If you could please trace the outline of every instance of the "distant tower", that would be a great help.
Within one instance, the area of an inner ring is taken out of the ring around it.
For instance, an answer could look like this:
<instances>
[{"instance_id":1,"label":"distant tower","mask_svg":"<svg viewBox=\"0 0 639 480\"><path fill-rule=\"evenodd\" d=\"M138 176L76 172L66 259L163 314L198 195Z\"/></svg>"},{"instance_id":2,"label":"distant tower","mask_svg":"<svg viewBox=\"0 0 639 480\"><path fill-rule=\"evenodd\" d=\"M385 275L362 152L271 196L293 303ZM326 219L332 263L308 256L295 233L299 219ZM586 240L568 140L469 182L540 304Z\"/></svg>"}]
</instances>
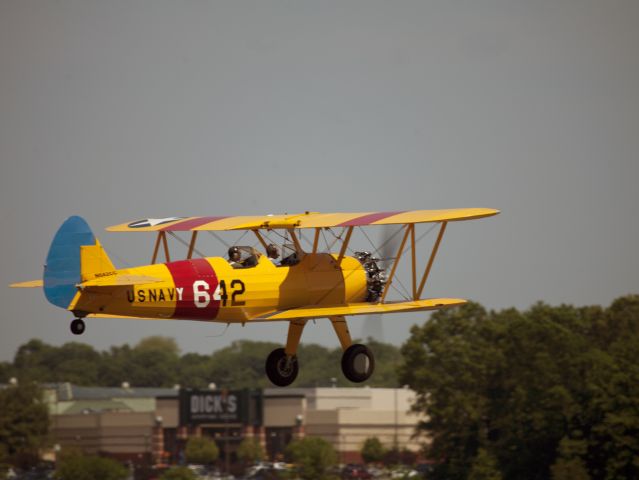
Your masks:
<instances>
[{"instance_id":1,"label":"distant tower","mask_svg":"<svg viewBox=\"0 0 639 480\"><path fill-rule=\"evenodd\" d=\"M369 337L375 340L380 342L384 342L383 320L381 314L374 314L366 317L362 323L362 332L360 337L364 340Z\"/></svg>"}]
</instances>

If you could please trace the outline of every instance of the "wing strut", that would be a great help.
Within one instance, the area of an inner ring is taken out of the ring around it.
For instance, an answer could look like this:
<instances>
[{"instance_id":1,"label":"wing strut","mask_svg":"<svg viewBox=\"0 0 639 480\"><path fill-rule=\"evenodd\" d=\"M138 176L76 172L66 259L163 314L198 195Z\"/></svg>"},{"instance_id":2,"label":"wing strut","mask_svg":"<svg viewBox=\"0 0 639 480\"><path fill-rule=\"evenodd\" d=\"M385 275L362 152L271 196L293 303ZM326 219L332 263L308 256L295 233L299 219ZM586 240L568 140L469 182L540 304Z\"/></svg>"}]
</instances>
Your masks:
<instances>
[{"instance_id":1,"label":"wing strut","mask_svg":"<svg viewBox=\"0 0 639 480\"><path fill-rule=\"evenodd\" d=\"M153 256L152 254L151 264L155 264L157 259L158 250L159 250L161 236L162 236L164 232L163 233L162 231L158 233L154 247Z\"/></svg>"},{"instance_id":2,"label":"wing strut","mask_svg":"<svg viewBox=\"0 0 639 480\"><path fill-rule=\"evenodd\" d=\"M343 258L346 252L354 227L350 226L347 231L346 237L343 242L342 245L337 261L337 265L340 266Z\"/></svg>"},{"instance_id":3,"label":"wing strut","mask_svg":"<svg viewBox=\"0 0 639 480\"><path fill-rule=\"evenodd\" d=\"M151 264L155 264L157 260L160 244L161 241L162 243L165 256L166 262L170 262L170 258L167 240L165 231L159 231L157 236L151 261Z\"/></svg>"},{"instance_id":4,"label":"wing strut","mask_svg":"<svg viewBox=\"0 0 639 480\"><path fill-rule=\"evenodd\" d=\"M315 228L315 234L313 243L313 247L312 252L313 254L317 253L318 243L319 245L320 228Z\"/></svg>"},{"instance_id":5,"label":"wing strut","mask_svg":"<svg viewBox=\"0 0 639 480\"><path fill-rule=\"evenodd\" d=\"M267 249L267 245L264 239L257 229L254 229L253 232L256 236L259 241L265 250Z\"/></svg>"},{"instance_id":6,"label":"wing strut","mask_svg":"<svg viewBox=\"0 0 639 480\"><path fill-rule=\"evenodd\" d=\"M422 293L427 279L433 264L435 257L444 234L448 222L444 221L441 226L440 230L427 265L421 280L419 287L416 292L414 299L418 300ZM415 266L413 263L413 278L415 278Z\"/></svg>"},{"instance_id":7,"label":"wing strut","mask_svg":"<svg viewBox=\"0 0 639 480\"><path fill-rule=\"evenodd\" d=\"M296 251L302 253L303 249L296 234L295 235L295 230L291 228L292 229L287 229L287 230L290 235L295 247Z\"/></svg>"},{"instance_id":8,"label":"wing strut","mask_svg":"<svg viewBox=\"0 0 639 480\"><path fill-rule=\"evenodd\" d=\"M189 245L188 249L187 258L187 259L191 259L192 257L193 252L195 248L195 244L197 237L198 232L197 230L193 230L193 231Z\"/></svg>"},{"instance_id":9,"label":"wing strut","mask_svg":"<svg viewBox=\"0 0 639 480\"><path fill-rule=\"evenodd\" d=\"M406 242L408 237L411 230L410 226L406 224L406 230L399 248L389 276L383 291L380 301L380 303L384 303L385 298L388 292L394 276L397 267L401 258L404 248Z\"/></svg>"},{"instance_id":10,"label":"wing strut","mask_svg":"<svg viewBox=\"0 0 639 480\"><path fill-rule=\"evenodd\" d=\"M411 253L412 281L412 287L413 299L416 300L419 298L417 294L416 271L416 252L415 229L415 224L410 225L411 233L410 231L411 239Z\"/></svg>"}]
</instances>

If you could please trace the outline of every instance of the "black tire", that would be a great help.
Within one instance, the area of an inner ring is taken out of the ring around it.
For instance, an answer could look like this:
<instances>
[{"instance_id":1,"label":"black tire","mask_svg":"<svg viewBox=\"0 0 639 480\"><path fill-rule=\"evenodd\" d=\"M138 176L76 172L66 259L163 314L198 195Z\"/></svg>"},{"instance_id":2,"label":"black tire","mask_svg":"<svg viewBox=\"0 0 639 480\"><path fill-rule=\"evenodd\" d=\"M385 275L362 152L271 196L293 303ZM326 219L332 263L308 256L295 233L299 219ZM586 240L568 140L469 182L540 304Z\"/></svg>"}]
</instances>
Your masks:
<instances>
[{"instance_id":1,"label":"black tire","mask_svg":"<svg viewBox=\"0 0 639 480\"><path fill-rule=\"evenodd\" d=\"M71 322L71 323L70 327L71 331L74 335L79 335L83 334L86 328L85 322L81 319L76 319Z\"/></svg>"},{"instance_id":2,"label":"black tire","mask_svg":"<svg viewBox=\"0 0 639 480\"><path fill-rule=\"evenodd\" d=\"M360 344L353 344L344 351L341 363L343 373L347 379L353 382L358 383L366 381L371 376L374 371L375 365L374 357L372 351L364 345Z\"/></svg>"},{"instance_id":3,"label":"black tire","mask_svg":"<svg viewBox=\"0 0 639 480\"><path fill-rule=\"evenodd\" d=\"M265 367L266 373L269 379L274 385L282 387L290 385L297 377L299 368L297 358L296 356L292 356L289 362L284 348L279 348L272 351L267 358Z\"/></svg>"}]
</instances>

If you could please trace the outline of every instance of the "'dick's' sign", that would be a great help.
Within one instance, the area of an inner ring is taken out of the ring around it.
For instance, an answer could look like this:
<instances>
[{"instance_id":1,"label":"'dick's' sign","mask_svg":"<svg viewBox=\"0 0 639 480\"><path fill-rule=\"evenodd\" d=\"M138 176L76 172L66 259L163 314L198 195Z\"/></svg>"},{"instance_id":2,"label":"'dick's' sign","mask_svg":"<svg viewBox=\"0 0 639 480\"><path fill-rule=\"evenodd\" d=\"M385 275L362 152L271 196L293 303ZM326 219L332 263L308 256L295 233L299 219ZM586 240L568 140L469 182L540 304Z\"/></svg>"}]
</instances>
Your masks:
<instances>
[{"instance_id":1,"label":"'dick's' sign","mask_svg":"<svg viewBox=\"0 0 639 480\"><path fill-rule=\"evenodd\" d=\"M232 391L188 390L181 390L180 395L180 416L181 424L224 423L248 423L253 421L252 408L251 401L255 395L250 395L250 392L244 390Z\"/></svg>"}]
</instances>

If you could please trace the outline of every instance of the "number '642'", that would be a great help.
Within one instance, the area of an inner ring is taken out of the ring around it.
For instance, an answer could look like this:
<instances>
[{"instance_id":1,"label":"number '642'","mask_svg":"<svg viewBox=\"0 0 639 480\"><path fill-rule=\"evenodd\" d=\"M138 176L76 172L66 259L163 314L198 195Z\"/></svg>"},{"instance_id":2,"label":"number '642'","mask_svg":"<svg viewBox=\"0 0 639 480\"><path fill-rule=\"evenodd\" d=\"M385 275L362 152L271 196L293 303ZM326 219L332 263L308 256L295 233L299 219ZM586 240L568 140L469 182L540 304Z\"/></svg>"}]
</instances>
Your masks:
<instances>
[{"instance_id":1,"label":"number '642'","mask_svg":"<svg viewBox=\"0 0 639 480\"><path fill-rule=\"evenodd\" d=\"M198 280L193 283L193 295L194 305L198 308L205 308L210 304L211 298L209 291L210 288L209 283L203 280ZM245 293L245 285L240 279L233 279L230 283L230 290L231 306L241 306L245 305L245 301L238 298ZM223 307L227 305L229 294L225 280L221 280L213 294L213 300L221 301Z\"/></svg>"}]
</instances>

